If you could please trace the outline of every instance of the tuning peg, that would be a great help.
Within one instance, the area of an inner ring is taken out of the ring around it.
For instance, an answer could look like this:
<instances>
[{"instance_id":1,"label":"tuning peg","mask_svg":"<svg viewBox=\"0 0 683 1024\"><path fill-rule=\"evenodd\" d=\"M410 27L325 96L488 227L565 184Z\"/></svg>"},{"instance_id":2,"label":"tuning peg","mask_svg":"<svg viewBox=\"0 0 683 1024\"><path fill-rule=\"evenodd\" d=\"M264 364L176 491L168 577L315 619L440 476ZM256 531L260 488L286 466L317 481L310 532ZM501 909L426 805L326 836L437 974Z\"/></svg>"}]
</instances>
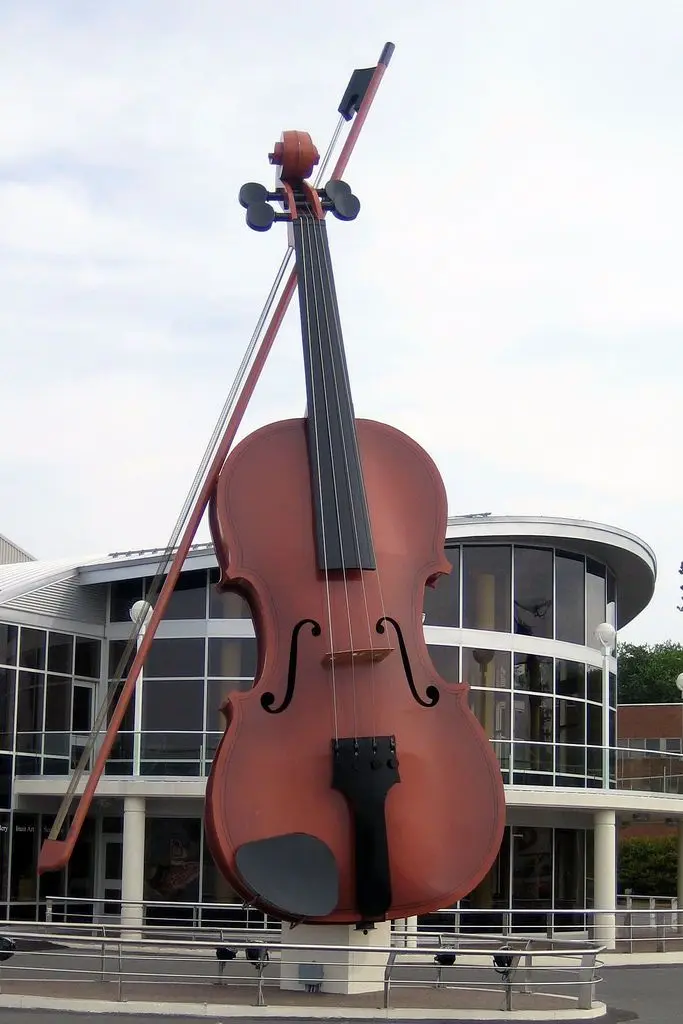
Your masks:
<instances>
[{"instance_id":1,"label":"tuning peg","mask_svg":"<svg viewBox=\"0 0 683 1024\"><path fill-rule=\"evenodd\" d=\"M360 210L360 203L357 197L353 194L349 185L345 182L333 179L327 183L324 191L330 203L330 209L334 216L343 221L350 221L356 218Z\"/></svg>"},{"instance_id":2,"label":"tuning peg","mask_svg":"<svg viewBox=\"0 0 683 1024\"><path fill-rule=\"evenodd\" d=\"M269 195L268 191L263 185L254 182L250 182L243 185L240 190L238 198L241 205L246 208L255 203L265 203Z\"/></svg>"},{"instance_id":3,"label":"tuning peg","mask_svg":"<svg viewBox=\"0 0 683 1024\"><path fill-rule=\"evenodd\" d=\"M266 201L257 201L247 205L246 221L248 226L256 231L263 232L269 230L277 216L275 211Z\"/></svg>"}]
</instances>

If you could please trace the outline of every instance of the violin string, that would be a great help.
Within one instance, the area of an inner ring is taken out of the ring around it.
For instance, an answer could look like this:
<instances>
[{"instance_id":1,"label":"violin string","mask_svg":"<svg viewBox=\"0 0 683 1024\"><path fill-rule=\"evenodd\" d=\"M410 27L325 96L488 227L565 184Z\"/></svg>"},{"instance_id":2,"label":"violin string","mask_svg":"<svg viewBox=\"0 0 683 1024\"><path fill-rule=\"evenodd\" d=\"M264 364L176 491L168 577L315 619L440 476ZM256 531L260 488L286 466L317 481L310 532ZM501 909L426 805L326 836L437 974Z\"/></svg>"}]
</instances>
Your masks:
<instances>
[{"instance_id":1,"label":"violin string","mask_svg":"<svg viewBox=\"0 0 683 1024\"><path fill-rule=\"evenodd\" d=\"M326 529L323 508L322 481L320 470L320 442L318 429L317 400L314 375L312 371L313 357L311 333L309 328L308 337L310 376L310 387L312 408L308 410L308 415L313 417L313 425L316 451L318 499L321 512L321 536L323 560L327 564L327 548ZM330 641L331 657L331 679L334 741L339 739L339 730L336 679L336 668L334 656L334 637L329 572L325 568L325 591L327 622ZM300 295L305 304L307 323L311 324L311 313L309 303L308 272L307 266L308 262L307 242L305 227L305 218L301 220L301 264L300 271L302 279L299 283Z\"/></svg>"},{"instance_id":2,"label":"violin string","mask_svg":"<svg viewBox=\"0 0 683 1024\"><path fill-rule=\"evenodd\" d=\"M368 639L368 647L371 653L370 670L372 739L376 737L375 705L375 664L373 655L374 647L368 594L366 583L366 574L361 565L361 545L355 506L352 496L349 494L351 506L351 516L354 540L355 552L359 562L359 573ZM339 340L343 338L338 306L334 300L333 273L329 249L329 245L320 245L318 236L315 241L318 248L318 263L325 278L327 289L322 289L326 321L330 330L330 313L326 298L328 294L331 298L331 315ZM341 411L341 398L339 376L335 363L331 360L332 372L337 408ZM350 492L350 462L345 435L341 433L345 470ZM344 373L342 365L341 376L348 407L353 411L353 407L348 380L348 375ZM362 472L362 466L357 445L357 436L354 429L352 443L356 449L355 454ZM370 521L366 503L367 523ZM354 701L355 699L355 678L354 680Z\"/></svg>"},{"instance_id":3,"label":"violin string","mask_svg":"<svg viewBox=\"0 0 683 1024\"><path fill-rule=\"evenodd\" d=\"M349 634L352 702L353 716L353 734L357 737L357 706L353 631L347 572L344 566L345 559L343 534L341 526L339 491L330 417L330 399L324 372L322 372L323 403L329 444L331 470L337 531L342 565L342 580ZM319 260L318 239L314 226L318 226L309 207L309 212L302 223L302 233L306 233L310 253L314 250L311 240L315 238L317 264L321 269L321 286L322 282L322 266ZM318 295L318 283L314 274L312 291L315 308L321 370L325 364L323 349L323 336ZM330 325L329 319L325 316L328 357L331 363ZM321 519L324 519L324 513L321 506ZM331 655L334 662L334 647Z\"/></svg>"},{"instance_id":4,"label":"violin string","mask_svg":"<svg viewBox=\"0 0 683 1024\"><path fill-rule=\"evenodd\" d=\"M377 560L373 581L376 585L381 611L382 618L386 619L386 609L382 581L382 577L379 560ZM371 693L373 728L373 736L376 732L375 715L375 676L373 659L371 675ZM373 643L374 633L369 613L369 601L364 588L364 596L366 603L370 644L370 649L374 650ZM348 373L343 375L342 384L345 390L345 399L351 406L352 400ZM366 519L371 524L370 514L367 499L367 490L363 487L361 496L364 504ZM341 337L341 324L338 305L333 311L336 319L337 329ZM356 446L356 456L362 469L357 442L357 435L354 431L352 443ZM327 272L332 277L332 270L329 250L327 256ZM363 580L367 574L362 573Z\"/></svg>"}]
</instances>

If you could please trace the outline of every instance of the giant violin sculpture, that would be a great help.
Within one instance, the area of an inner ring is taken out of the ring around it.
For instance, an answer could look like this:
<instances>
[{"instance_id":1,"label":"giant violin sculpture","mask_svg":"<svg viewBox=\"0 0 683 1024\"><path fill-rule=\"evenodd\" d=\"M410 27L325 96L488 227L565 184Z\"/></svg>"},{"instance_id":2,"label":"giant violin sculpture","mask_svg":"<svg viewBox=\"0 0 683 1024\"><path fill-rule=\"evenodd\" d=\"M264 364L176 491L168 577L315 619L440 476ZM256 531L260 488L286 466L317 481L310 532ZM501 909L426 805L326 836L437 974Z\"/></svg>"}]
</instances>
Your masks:
<instances>
[{"instance_id":1,"label":"giant violin sculpture","mask_svg":"<svg viewBox=\"0 0 683 1024\"><path fill-rule=\"evenodd\" d=\"M347 185L335 180L318 192L307 181L319 156L307 133L285 132L270 158L280 175L274 192L252 183L239 192L249 226L263 232L279 219L289 221L295 247L307 396L307 416L266 425L243 440L224 462L210 506L211 528L221 572L220 586L241 589L254 613L259 654L257 678L253 690L231 694L223 708L227 726L213 762L206 795L206 832L217 867L246 900L285 920L359 923L406 917L449 905L470 892L487 873L499 849L504 825L504 795L500 770L492 747L468 705L468 686L446 684L433 669L423 637L422 618L424 587L451 569L443 554L447 509L444 485L432 459L410 437L387 425L354 417L324 215L328 209L341 220L354 220L360 204Z\"/></svg>"}]
</instances>

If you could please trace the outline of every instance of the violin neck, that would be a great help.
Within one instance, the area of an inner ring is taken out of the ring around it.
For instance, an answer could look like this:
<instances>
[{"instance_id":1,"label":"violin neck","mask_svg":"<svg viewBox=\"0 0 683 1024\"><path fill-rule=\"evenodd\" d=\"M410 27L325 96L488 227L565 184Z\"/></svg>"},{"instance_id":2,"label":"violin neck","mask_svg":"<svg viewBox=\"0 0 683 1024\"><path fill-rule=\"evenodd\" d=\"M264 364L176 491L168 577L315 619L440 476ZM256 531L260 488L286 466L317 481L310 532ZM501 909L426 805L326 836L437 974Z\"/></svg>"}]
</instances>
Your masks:
<instances>
[{"instance_id":1,"label":"violin neck","mask_svg":"<svg viewBox=\"0 0 683 1024\"><path fill-rule=\"evenodd\" d=\"M296 258L307 398L307 425L312 494L315 519L318 566L324 572L375 569L376 565L347 367L325 222L304 214L292 221Z\"/></svg>"}]
</instances>

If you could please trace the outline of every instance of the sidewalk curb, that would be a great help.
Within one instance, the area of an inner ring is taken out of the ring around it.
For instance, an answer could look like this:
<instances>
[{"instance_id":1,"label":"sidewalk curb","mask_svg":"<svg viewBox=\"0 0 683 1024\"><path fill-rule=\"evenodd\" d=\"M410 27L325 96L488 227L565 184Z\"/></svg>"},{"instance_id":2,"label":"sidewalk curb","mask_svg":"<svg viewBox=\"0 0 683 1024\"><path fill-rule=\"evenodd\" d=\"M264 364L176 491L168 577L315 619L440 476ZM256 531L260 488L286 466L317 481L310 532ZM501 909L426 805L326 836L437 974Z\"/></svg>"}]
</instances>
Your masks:
<instances>
[{"instance_id":1,"label":"sidewalk curb","mask_svg":"<svg viewBox=\"0 0 683 1024\"><path fill-rule=\"evenodd\" d=\"M196 1003L174 1003L53 998L45 996L14 994L0 994L0 1008L9 1009L68 1011L73 1013L96 1014L185 1017L218 1019L251 1018L266 1017L276 1019L312 1020L339 1019L405 1021L423 1020L466 1021L508 1021L513 1020L538 1021L589 1020L603 1018L607 1012L607 1005L597 1001L591 1010L533 1010L503 1011L454 1009L450 1011L412 1008L378 1009L339 1007L313 1008L309 1006L264 1006Z\"/></svg>"}]
</instances>

